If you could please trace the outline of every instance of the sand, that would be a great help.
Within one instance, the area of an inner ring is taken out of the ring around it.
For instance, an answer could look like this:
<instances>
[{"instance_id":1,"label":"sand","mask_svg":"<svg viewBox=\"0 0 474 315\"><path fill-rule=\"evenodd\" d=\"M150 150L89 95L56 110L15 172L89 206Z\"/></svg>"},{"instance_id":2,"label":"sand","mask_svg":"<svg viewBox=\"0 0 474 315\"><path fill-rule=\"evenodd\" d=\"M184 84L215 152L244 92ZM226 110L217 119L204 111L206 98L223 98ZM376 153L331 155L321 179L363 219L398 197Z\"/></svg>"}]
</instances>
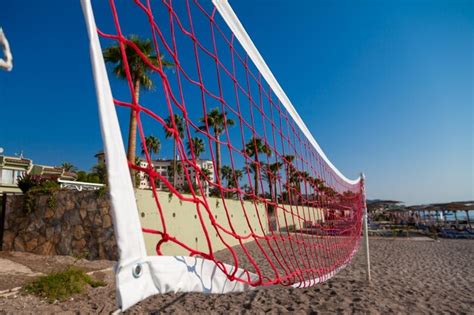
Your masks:
<instances>
[{"instance_id":1,"label":"sand","mask_svg":"<svg viewBox=\"0 0 474 315\"><path fill-rule=\"evenodd\" d=\"M344 314L431 314L474 314L474 242L467 240L454 240L426 241L402 239L371 239L372 283L368 286L365 280L364 256L362 250L355 256L353 263L328 282L311 288L297 289L275 287L248 292L223 295L183 294L169 294L152 297L132 307L127 313L133 314L150 313L174 313L178 314L191 313L255 313ZM104 278L108 283L107 287L89 290L86 294L75 296L72 300L52 305L35 297L18 294L0 298L0 313L16 314L21 313L109 313L115 310L115 298L113 278L110 271L97 272L97 277Z\"/></svg>"}]
</instances>

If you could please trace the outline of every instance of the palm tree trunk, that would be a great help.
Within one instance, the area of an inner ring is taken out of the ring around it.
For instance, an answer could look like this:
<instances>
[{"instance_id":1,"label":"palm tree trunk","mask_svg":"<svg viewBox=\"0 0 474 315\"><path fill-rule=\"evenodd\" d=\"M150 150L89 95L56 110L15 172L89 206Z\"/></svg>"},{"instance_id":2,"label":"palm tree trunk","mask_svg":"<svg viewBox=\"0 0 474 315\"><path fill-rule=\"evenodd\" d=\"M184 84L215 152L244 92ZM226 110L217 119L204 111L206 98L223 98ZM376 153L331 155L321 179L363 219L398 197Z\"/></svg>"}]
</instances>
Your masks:
<instances>
[{"instance_id":1,"label":"palm tree trunk","mask_svg":"<svg viewBox=\"0 0 474 315\"><path fill-rule=\"evenodd\" d=\"M273 183L274 191L274 201L276 202L278 201L277 188L277 180L276 176Z\"/></svg>"},{"instance_id":2,"label":"palm tree trunk","mask_svg":"<svg viewBox=\"0 0 474 315\"><path fill-rule=\"evenodd\" d=\"M271 177L268 180L269 189L270 199L273 200L273 188L272 181L273 181Z\"/></svg>"},{"instance_id":3,"label":"palm tree trunk","mask_svg":"<svg viewBox=\"0 0 474 315\"><path fill-rule=\"evenodd\" d=\"M176 152L176 139L174 139L173 146L173 186L176 190L177 186L176 188L177 181L176 177L177 169Z\"/></svg>"},{"instance_id":4,"label":"palm tree trunk","mask_svg":"<svg viewBox=\"0 0 474 315\"><path fill-rule=\"evenodd\" d=\"M130 116L129 127L128 144L128 148L127 157L129 162L133 165L135 164L136 152L136 145L137 123L136 110L131 109ZM140 93L140 81L136 80L134 84L135 94L135 99L138 105ZM136 185L135 170L130 168L130 173L132 181L133 186L135 189Z\"/></svg>"},{"instance_id":5,"label":"palm tree trunk","mask_svg":"<svg viewBox=\"0 0 474 315\"><path fill-rule=\"evenodd\" d=\"M254 175L255 188L254 186L255 195L258 196L259 191L258 186L258 167L256 167Z\"/></svg>"},{"instance_id":6,"label":"palm tree trunk","mask_svg":"<svg viewBox=\"0 0 474 315\"><path fill-rule=\"evenodd\" d=\"M220 183L221 178L220 177L221 159L221 153L219 140L219 136L216 132L215 134L215 137L217 141L216 141L215 145L216 153L216 175L217 183Z\"/></svg>"}]
</instances>

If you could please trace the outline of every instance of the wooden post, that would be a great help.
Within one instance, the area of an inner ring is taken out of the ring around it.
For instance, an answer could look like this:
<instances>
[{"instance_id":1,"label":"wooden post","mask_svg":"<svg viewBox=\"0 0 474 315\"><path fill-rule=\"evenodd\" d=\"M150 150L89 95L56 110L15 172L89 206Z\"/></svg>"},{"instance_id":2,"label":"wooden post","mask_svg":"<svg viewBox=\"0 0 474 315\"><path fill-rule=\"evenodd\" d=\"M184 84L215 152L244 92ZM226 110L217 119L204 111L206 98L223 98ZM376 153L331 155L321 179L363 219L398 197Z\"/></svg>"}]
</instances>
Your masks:
<instances>
[{"instance_id":1,"label":"wooden post","mask_svg":"<svg viewBox=\"0 0 474 315\"><path fill-rule=\"evenodd\" d=\"M361 186L363 197L363 230L365 247L366 261L366 271L367 281L370 285L371 280L370 259L369 245L368 230L368 226L367 217L368 217L366 201L365 186L365 177L363 173L361 173Z\"/></svg>"}]
</instances>

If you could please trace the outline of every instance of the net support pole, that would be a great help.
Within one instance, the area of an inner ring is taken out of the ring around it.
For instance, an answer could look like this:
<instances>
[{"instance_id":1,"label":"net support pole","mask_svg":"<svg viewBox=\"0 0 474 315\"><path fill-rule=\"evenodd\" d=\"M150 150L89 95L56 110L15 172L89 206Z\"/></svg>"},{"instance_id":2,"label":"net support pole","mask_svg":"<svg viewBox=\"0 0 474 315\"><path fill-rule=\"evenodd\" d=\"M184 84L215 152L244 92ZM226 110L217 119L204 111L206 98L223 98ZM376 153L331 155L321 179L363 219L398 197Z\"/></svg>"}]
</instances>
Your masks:
<instances>
[{"instance_id":1,"label":"net support pole","mask_svg":"<svg viewBox=\"0 0 474 315\"><path fill-rule=\"evenodd\" d=\"M370 256L369 247L368 226L368 215L366 202L365 187L365 176L362 172L361 175L361 186L363 197L363 229L365 250L366 262L366 274L367 282L370 283L371 281L371 275Z\"/></svg>"}]
</instances>

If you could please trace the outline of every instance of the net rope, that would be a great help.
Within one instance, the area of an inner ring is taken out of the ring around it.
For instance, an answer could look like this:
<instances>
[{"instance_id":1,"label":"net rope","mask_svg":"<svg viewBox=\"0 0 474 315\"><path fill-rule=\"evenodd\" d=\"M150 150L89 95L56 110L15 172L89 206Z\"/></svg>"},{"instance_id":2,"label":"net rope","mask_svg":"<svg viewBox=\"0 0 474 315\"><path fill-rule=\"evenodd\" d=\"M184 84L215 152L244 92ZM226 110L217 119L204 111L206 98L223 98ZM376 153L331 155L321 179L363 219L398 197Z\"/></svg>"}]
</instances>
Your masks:
<instances>
[{"instance_id":1,"label":"net rope","mask_svg":"<svg viewBox=\"0 0 474 315\"><path fill-rule=\"evenodd\" d=\"M13 59L8 40L7 39L2 28L0 26L0 46L2 49L3 55L3 59L1 54L0 56L0 69L6 70L7 71L11 71L13 67L13 63L12 61Z\"/></svg>"},{"instance_id":2,"label":"net rope","mask_svg":"<svg viewBox=\"0 0 474 315\"><path fill-rule=\"evenodd\" d=\"M210 1L187 0L183 1L136 1L123 12L113 0L109 0L113 27L106 31L99 26L98 33L106 43L119 44L128 93L114 91L114 101L117 106L130 110L136 115L139 143L146 165L129 161L130 168L148 177L161 229L143 226L143 233L157 236L156 255L163 255L164 245L172 243L190 256L197 256L213 261L230 279L256 286L266 286L275 284L309 286L325 280L350 261L358 246L361 233L361 220L364 201L363 188L360 183L349 183L339 176L309 141L260 73ZM165 215L171 210L159 196L159 189L164 189L183 204L193 205L198 224L205 238L205 249L184 240L177 234L171 232ZM177 157L170 175L157 170L146 143L147 135L161 133L168 134L169 147L175 146ZM136 81L131 70L131 53L137 54L154 80L155 90L138 98ZM153 54L160 57L152 59L141 50L130 35L136 33L151 40ZM212 161L213 177L201 166L202 154ZM225 218L216 219L214 202L225 210ZM141 25L132 27L128 22L131 15L140 16ZM243 216L246 226L235 226L233 216ZM202 144L193 144L194 138L202 139L205 149L203 153ZM246 270L245 276L237 276L237 267ZM173 63L172 69L166 69L165 60ZM177 184L178 173L182 174L183 182ZM257 280L252 280L250 273L258 275ZM224 249L215 251L216 244ZM227 262L236 268L228 268Z\"/></svg>"}]
</instances>

